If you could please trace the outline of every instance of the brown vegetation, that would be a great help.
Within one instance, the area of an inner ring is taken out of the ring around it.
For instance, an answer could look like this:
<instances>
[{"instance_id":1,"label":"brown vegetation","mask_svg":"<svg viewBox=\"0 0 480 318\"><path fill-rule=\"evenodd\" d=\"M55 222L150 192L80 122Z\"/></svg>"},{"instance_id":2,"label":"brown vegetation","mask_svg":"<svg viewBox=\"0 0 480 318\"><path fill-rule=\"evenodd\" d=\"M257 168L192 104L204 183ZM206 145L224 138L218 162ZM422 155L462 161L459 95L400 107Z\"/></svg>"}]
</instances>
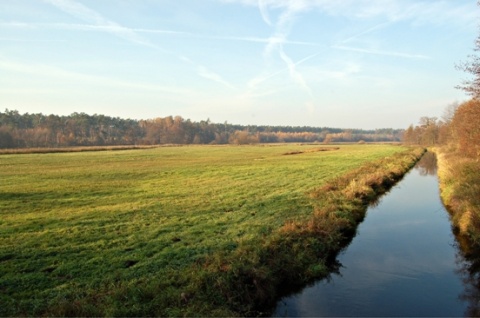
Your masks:
<instances>
[{"instance_id":1,"label":"brown vegetation","mask_svg":"<svg viewBox=\"0 0 480 318\"><path fill-rule=\"evenodd\" d=\"M442 199L451 214L454 227L459 233L469 239L472 244L480 247L480 161L476 158L466 156L462 153L447 150L447 148L436 148L438 159L440 186Z\"/></svg>"},{"instance_id":2,"label":"brown vegetation","mask_svg":"<svg viewBox=\"0 0 480 318\"><path fill-rule=\"evenodd\" d=\"M338 150L341 148L337 147L325 147L321 148L314 148L308 149L304 151L295 151L283 153L283 155L293 155L307 153L317 152L330 151Z\"/></svg>"},{"instance_id":3,"label":"brown vegetation","mask_svg":"<svg viewBox=\"0 0 480 318\"><path fill-rule=\"evenodd\" d=\"M469 157L478 159L480 156L480 100L476 99L473 99L461 105L456 111L451 124L452 138L458 145L458 151Z\"/></svg>"},{"instance_id":4,"label":"brown vegetation","mask_svg":"<svg viewBox=\"0 0 480 318\"><path fill-rule=\"evenodd\" d=\"M404 132L403 141L407 144L415 144L425 146L446 146L459 153L472 158L478 158L480 155L480 100L473 99L460 105L456 104L449 105L445 111L443 118L439 120L435 117L422 117L417 126L410 125Z\"/></svg>"}]
</instances>

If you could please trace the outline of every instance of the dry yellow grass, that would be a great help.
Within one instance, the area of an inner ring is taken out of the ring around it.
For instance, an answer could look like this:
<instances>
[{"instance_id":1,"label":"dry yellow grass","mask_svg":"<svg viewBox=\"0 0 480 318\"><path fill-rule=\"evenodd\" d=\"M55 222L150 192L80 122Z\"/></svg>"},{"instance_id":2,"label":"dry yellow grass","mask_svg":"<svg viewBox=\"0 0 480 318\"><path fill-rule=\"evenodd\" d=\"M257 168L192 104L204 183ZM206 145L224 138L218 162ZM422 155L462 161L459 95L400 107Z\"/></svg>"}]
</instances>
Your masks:
<instances>
[{"instance_id":1,"label":"dry yellow grass","mask_svg":"<svg viewBox=\"0 0 480 318\"><path fill-rule=\"evenodd\" d=\"M440 183L441 197L452 216L452 222L461 235L468 237L475 245L480 244L480 162L472 158L468 158L458 153L450 151L446 148L435 148L434 151L436 152L438 161L438 174Z\"/></svg>"}]
</instances>

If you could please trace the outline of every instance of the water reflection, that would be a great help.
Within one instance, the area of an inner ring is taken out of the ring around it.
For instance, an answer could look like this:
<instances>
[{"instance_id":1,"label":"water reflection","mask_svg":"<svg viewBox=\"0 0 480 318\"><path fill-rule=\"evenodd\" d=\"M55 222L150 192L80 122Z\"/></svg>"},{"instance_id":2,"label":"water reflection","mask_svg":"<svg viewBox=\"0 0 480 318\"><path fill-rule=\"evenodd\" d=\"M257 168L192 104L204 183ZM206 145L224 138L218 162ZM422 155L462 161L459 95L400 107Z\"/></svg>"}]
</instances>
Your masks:
<instances>
[{"instance_id":1,"label":"water reflection","mask_svg":"<svg viewBox=\"0 0 480 318\"><path fill-rule=\"evenodd\" d=\"M290 297L284 299L278 303L274 316L443 316L480 315L480 276L478 272L480 265L479 259L469 259L468 255L458 247L451 229L449 217L439 198L438 181L436 175L436 157L428 152L412 171L379 202L378 206L369 209L365 220L358 228L357 235L349 247L337 259L341 265L338 274L333 274L328 281L321 281Z\"/></svg>"},{"instance_id":2,"label":"water reflection","mask_svg":"<svg viewBox=\"0 0 480 318\"><path fill-rule=\"evenodd\" d=\"M420 161L416 164L415 169L419 170L420 175L424 176L429 175L436 175L437 173L437 159L435 154L431 152L426 152L422 157Z\"/></svg>"},{"instance_id":3,"label":"water reflection","mask_svg":"<svg viewBox=\"0 0 480 318\"><path fill-rule=\"evenodd\" d=\"M468 240L467 238L457 235L456 237L459 248L457 255L457 263L458 267L457 272L460 276L464 285L464 290L460 296L460 298L468 303L468 307L466 312L466 316L475 317L480 317L480 250L476 249L471 249L472 244Z\"/></svg>"}]
</instances>

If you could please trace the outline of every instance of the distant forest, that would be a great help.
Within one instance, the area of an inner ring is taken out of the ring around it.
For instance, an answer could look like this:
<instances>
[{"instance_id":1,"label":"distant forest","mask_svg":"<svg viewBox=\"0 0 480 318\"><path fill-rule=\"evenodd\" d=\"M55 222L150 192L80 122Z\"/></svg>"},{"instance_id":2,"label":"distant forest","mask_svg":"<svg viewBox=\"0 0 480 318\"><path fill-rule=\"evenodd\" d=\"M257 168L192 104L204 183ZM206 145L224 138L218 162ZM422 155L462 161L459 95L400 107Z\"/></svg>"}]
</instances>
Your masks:
<instances>
[{"instance_id":1,"label":"distant forest","mask_svg":"<svg viewBox=\"0 0 480 318\"><path fill-rule=\"evenodd\" d=\"M308 127L236 125L227 123L213 123L209 120L194 122L179 116L140 120L125 119L96 114L74 113L68 116L20 113L16 110L6 110L0 113L0 148L60 147L81 146L126 145L192 144L240 144L294 142L321 142L325 143L336 142L384 142L401 141L404 129L384 129L370 130Z\"/></svg>"}]
</instances>

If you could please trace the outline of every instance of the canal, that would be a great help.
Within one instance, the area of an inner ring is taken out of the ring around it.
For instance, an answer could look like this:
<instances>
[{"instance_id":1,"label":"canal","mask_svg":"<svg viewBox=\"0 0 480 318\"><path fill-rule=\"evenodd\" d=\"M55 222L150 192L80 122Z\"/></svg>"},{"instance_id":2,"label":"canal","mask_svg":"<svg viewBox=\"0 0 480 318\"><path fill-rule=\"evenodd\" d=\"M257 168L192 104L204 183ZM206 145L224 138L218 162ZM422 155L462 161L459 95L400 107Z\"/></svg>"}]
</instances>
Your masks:
<instances>
[{"instance_id":1,"label":"canal","mask_svg":"<svg viewBox=\"0 0 480 318\"><path fill-rule=\"evenodd\" d=\"M400 316L462 316L475 314L479 303L478 290L475 280L479 274L471 272L476 265L464 257L452 232L449 216L440 199L438 181L436 174L436 160L433 154L427 153L422 159L389 193L382 197L376 205L369 208L365 219L358 228L356 236L348 247L338 256L339 270L328 278L307 287L300 292L281 299L277 305L274 316Z\"/></svg>"}]
</instances>

